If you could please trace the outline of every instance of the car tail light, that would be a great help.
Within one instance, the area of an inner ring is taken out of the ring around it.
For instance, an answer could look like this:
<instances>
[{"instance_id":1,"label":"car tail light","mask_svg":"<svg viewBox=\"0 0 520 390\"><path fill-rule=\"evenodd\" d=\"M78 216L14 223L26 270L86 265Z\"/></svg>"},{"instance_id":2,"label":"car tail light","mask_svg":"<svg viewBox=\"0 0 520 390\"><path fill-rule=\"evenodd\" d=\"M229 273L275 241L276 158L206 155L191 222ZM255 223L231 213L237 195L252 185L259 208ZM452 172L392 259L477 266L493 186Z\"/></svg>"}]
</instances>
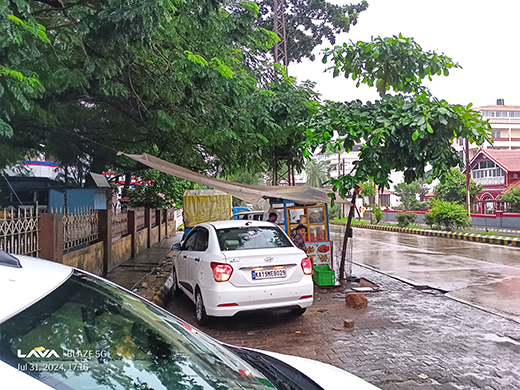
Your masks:
<instances>
[{"instance_id":1,"label":"car tail light","mask_svg":"<svg viewBox=\"0 0 520 390\"><path fill-rule=\"evenodd\" d=\"M213 262L211 262L211 268L213 269L213 273L215 281L220 282L225 282L229 280L232 274L233 270L232 266L228 264L219 263Z\"/></svg>"},{"instance_id":2,"label":"car tail light","mask_svg":"<svg viewBox=\"0 0 520 390\"><path fill-rule=\"evenodd\" d=\"M312 265L311 260L307 257L302 260L301 265L303 272L306 275L311 275L312 273Z\"/></svg>"}]
</instances>

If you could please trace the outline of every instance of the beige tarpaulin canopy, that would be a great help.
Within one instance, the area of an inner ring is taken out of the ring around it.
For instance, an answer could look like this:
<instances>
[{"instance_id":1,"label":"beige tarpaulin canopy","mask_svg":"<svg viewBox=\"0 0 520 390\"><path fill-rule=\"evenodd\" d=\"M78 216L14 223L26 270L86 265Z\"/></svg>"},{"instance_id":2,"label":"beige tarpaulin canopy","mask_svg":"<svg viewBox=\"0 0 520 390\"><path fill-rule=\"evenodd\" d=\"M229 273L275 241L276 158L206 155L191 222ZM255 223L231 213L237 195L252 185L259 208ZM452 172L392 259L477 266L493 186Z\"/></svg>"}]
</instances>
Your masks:
<instances>
[{"instance_id":1,"label":"beige tarpaulin canopy","mask_svg":"<svg viewBox=\"0 0 520 390\"><path fill-rule=\"evenodd\" d=\"M129 154L118 152L118 155L124 155L132 159L150 167L174 176L190 181L209 186L243 200L248 203L265 205L267 198L278 198L290 200L303 204L330 203L332 199L327 195L332 191L324 189L305 186L261 186L249 185L217 179L201 174L192 171L177 165L145 153L139 155ZM336 195L335 203L348 203Z\"/></svg>"}]
</instances>

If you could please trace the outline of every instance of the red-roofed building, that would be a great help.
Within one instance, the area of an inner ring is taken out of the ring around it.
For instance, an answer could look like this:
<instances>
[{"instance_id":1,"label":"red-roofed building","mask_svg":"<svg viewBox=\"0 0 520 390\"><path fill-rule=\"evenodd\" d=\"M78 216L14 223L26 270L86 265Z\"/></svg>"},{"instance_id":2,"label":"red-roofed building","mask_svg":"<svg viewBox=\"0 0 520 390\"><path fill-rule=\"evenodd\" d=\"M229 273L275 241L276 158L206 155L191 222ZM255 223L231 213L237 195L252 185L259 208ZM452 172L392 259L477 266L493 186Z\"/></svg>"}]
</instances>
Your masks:
<instances>
[{"instance_id":1,"label":"red-roofed building","mask_svg":"<svg viewBox=\"0 0 520 390\"><path fill-rule=\"evenodd\" d=\"M483 186L482 192L476 195L477 200L480 213L484 213L488 210L505 210L507 205L499 199L501 194L508 190L512 186L520 184L520 150L498 149L489 149L479 149L478 151L470 162L469 166L471 173L471 177L474 182Z\"/></svg>"}]
</instances>

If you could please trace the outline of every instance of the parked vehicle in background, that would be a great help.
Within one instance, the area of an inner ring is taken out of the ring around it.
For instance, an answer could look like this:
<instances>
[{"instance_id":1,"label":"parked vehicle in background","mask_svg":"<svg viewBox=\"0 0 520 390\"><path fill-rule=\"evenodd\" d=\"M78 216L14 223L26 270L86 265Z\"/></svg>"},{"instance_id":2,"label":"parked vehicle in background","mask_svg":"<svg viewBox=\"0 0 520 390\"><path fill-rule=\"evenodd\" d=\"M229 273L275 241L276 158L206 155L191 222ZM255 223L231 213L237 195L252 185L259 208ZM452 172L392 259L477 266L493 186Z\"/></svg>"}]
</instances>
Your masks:
<instances>
[{"instance_id":1,"label":"parked vehicle in background","mask_svg":"<svg viewBox=\"0 0 520 390\"><path fill-rule=\"evenodd\" d=\"M369 390L378 388L342 370L319 362L292 356L225 345L201 332L161 308L110 282L82 271L60 264L24 256L13 256L0 251L0 295L4 298L0 307L0 376L2 389L98 389L125 390L129 389L180 390L198 389L307 390L335 390L340 382L344 388Z\"/></svg>"},{"instance_id":2,"label":"parked vehicle in background","mask_svg":"<svg viewBox=\"0 0 520 390\"><path fill-rule=\"evenodd\" d=\"M229 220L201 224L195 227L182 243L173 245L171 250L176 252L173 258L173 289L180 289L195 303L196 319L199 324L206 324L210 316L231 317L238 313L266 309L289 309L294 315L301 315L313 302L312 264L306 254L295 247L285 232L277 226L269 222Z\"/></svg>"},{"instance_id":3,"label":"parked vehicle in background","mask_svg":"<svg viewBox=\"0 0 520 390\"><path fill-rule=\"evenodd\" d=\"M233 214L236 214L242 212L248 212L252 210L248 207L240 206L234 206L232 209Z\"/></svg>"},{"instance_id":4,"label":"parked vehicle in background","mask_svg":"<svg viewBox=\"0 0 520 390\"><path fill-rule=\"evenodd\" d=\"M268 218L268 213L267 213L263 211L242 211L244 212L239 212L234 214L232 217L233 220L249 220L262 221L266 221Z\"/></svg>"}]
</instances>

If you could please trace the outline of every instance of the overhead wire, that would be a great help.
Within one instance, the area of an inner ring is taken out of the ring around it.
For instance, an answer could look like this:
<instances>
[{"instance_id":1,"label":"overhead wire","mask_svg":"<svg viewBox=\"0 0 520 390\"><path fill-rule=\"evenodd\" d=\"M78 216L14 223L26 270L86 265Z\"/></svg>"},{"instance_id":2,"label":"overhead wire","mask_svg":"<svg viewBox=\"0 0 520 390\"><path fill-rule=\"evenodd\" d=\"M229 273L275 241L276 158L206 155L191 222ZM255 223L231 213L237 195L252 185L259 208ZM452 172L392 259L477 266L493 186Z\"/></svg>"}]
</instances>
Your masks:
<instances>
[{"instance_id":1,"label":"overhead wire","mask_svg":"<svg viewBox=\"0 0 520 390\"><path fill-rule=\"evenodd\" d=\"M4 174L6 173L2 171L2 174L7 183L10 188L12 192L16 197L21 206L23 204L18 195L7 178L8 177Z\"/></svg>"}]
</instances>

